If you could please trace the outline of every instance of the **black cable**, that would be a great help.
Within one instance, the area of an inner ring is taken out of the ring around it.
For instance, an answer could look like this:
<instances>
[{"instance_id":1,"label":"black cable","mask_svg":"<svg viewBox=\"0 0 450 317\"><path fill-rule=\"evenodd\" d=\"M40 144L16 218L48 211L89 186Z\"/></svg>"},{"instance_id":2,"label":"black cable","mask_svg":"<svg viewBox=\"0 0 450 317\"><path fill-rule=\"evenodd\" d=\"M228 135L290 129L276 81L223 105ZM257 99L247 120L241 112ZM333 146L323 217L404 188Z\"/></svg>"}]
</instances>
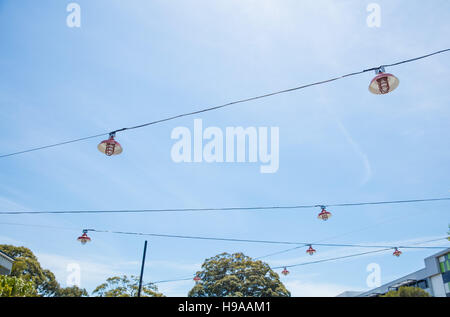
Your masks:
<instances>
[{"instance_id":1,"label":"black cable","mask_svg":"<svg viewBox=\"0 0 450 317\"><path fill-rule=\"evenodd\" d=\"M294 91L306 88L313 86L327 83L341 79L347 77L363 73L367 71L368 70L362 71L348 74L330 79L313 83L300 86L288 89L270 93L254 97L239 100L216 106L192 112L182 114L174 116L159 120L154 121L136 126L119 129L111 132L112 133L120 132L128 130L140 128L183 117L211 111L237 104L252 101L259 99L265 98L276 95Z\"/></svg>"},{"instance_id":2,"label":"black cable","mask_svg":"<svg viewBox=\"0 0 450 317\"><path fill-rule=\"evenodd\" d=\"M268 254L261 256L260 256L253 258L257 260L260 259L270 257L276 255L277 255L285 253L302 248L306 247L306 245L302 245L294 247L287 249L286 249L279 251Z\"/></svg>"},{"instance_id":3,"label":"black cable","mask_svg":"<svg viewBox=\"0 0 450 317\"><path fill-rule=\"evenodd\" d=\"M279 206L265 206L243 207L223 207L201 208L184 208L162 209L146 209L134 210L130 209L126 210L75 210L43 211L0 211L0 215L16 215L29 214L33 215L44 214L95 214L118 213L153 213L176 212L191 212L214 211L244 211L267 210L277 210L300 209L326 207L343 207L369 205L396 204L425 202L444 201L449 201L450 197L443 198L418 199L410 200L387 201L373 202L346 203L340 204L327 204L305 205Z\"/></svg>"},{"instance_id":4,"label":"black cable","mask_svg":"<svg viewBox=\"0 0 450 317\"><path fill-rule=\"evenodd\" d=\"M403 217L395 217L388 220L386 220L379 222L378 223L369 225L359 229L350 231L351 232L346 232L342 234L335 235L331 237L319 240L311 244L314 244L333 239L340 237L357 232L360 232L369 228L372 228L379 225L384 224L393 220L400 219ZM276 255L282 254L305 247L306 246L302 245L300 246L299 246L275 252L254 258L255 259L260 259L270 257Z\"/></svg>"},{"instance_id":5,"label":"black cable","mask_svg":"<svg viewBox=\"0 0 450 317\"><path fill-rule=\"evenodd\" d=\"M298 245L294 249L300 248L306 246L312 245L316 246L333 247L349 247L372 248L417 248L433 249L444 248L442 247L422 247L400 246L384 246L372 245L350 244L341 244L321 243L299 242L276 241L266 240L237 239L233 238L202 237L198 236L172 235L166 234L144 233L117 231L106 230L88 229L82 229L88 232L109 233L127 235L148 236L168 238L195 239L193 240L207 240L231 242L257 243L272 244L289 244ZM75 231L81 229L34 224L25 224L4 222L0 222L0 225L9 225L24 226L55 229ZM428 242L440 240L445 238L439 238L439 239L427 241ZM254 259L262 258L261 256ZM421 244L426 242L420 242Z\"/></svg>"},{"instance_id":6,"label":"black cable","mask_svg":"<svg viewBox=\"0 0 450 317\"><path fill-rule=\"evenodd\" d=\"M0 215L6 215L29 214L76 214L117 213L152 213L175 212L184 212L217 211L225 211L248 210L262 210L283 209L287 209L308 208L317 207L312 205L313 206L273 206L251 207L230 207L208 208L185 208L163 209L151 209L129 210L77 210L55 211L1 211Z\"/></svg>"},{"instance_id":7,"label":"black cable","mask_svg":"<svg viewBox=\"0 0 450 317\"><path fill-rule=\"evenodd\" d=\"M390 204L409 203L430 201L434 201L449 200L450 198L437 198L435 199L423 199L409 200L389 201L372 202L354 203L348 203L338 204L326 205L326 207L333 207L354 206L371 205Z\"/></svg>"},{"instance_id":8,"label":"black cable","mask_svg":"<svg viewBox=\"0 0 450 317\"><path fill-rule=\"evenodd\" d=\"M8 222L0 222L0 225L10 225L19 226L32 227L50 229L65 230L76 231L80 231L80 229L78 228L73 228L54 226L45 225L31 224L12 223Z\"/></svg>"},{"instance_id":9,"label":"black cable","mask_svg":"<svg viewBox=\"0 0 450 317\"><path fill-rule=\"evenodd\" d=\"M170 238L190 239L197 240L210 240L214 241L235 242L253 243L272 244L303 245L301 246L315 245L313 246L336 247L347 247L370 248L403 248L426 249L441 249L446 247L403 246L388 246L370 245L348 244L329 244L317 243L313 244L308 242L292 242L282 241L260 240L225 238L197 236L173 235L166 234L144 233L131 232L117 231L103 230L91 229L83 229L89 232L108 233L126 235L148 236Z\"/></svg>"},{"instance_id":10,"label":"black cable","mask_svg":"<svg viewBox=\"0 0 450 317\"><path fill-rule=\"evenodd\" d=\"M0 154L0 158L2 158L21 154L35 151L39 150L58 146L76 142L85 140L95 138L102 136L109 135L109 133L101 133L103 134L99 134L87 137L71 140L54 144L43 146L17 152L1 155Z\"/></svg>"},{"instance_id":11,"label":"black cable","mask_svg":"<svg viewBox=\"0 0 450 317\"><path fill-rule=\"evenodd\" d=\"M168 280L163 280L159 281L151 282L151 284L158 284L172 282L184 281L188 280L192 280L193 278L193 276L191 276L189 277L176 279Z\"/></svg>"},{"instance_id":12,"label":"black cable","mask_svg":"<svg viewBox=\"0 0 450 317\"><path fill-rule=\"evenodd\" d=\"M287 268L302 266L312 264L314 264L326 262L353 257L355 257L363 255L377 253L389 250L391 250L391 248L387 248L383 249L371 251L355 254L344 256L314 261L300 263L298 264L289 265L273 267L272 269L276 269Z\"/></svg>"},{"instance_id":13,"label":"black cable","mask_svg":"<svg viewBox=\"0 0 450 317\"><path fill-rule=\"evenodd\" d=\"M273 269L285 268L312 264L326 262L368 254L380 252L397 248L402 249L441 249L448 248L443 246L429 247L416 245L443 240L447 240L447 237L444 237L415 243L403 246L381 246L367 245L345 244L331 244L315 243L312 245L319 246L348 247L371 248L382 248L384 249L350 255L302 263L298 264L275 267L271 268ZM206 237L189 236L173 235L161 234L114 231L90 229L84 229L93 232L119 234L132 235L147 236L164 237L189 239L212 240L216 241L237 242L263 243L272 244L292 244L301 245L292 249L296 249L304 246L311 245L311 243L287 242L275 241L257 240L222 238ZM35 227L70 230L75 230L72 228L65 228L50 226L26 224L10 223L0 223L0 224L15 225L19 225ZM181 279L168 280L153 282L154 284L159 283L171 282L185 280L189 280L192 278L185 278ZM261 256L254 259L262 258Z\"/></svg>"},{"instance_id":14,"label":"black cable","mask_svg":"<svg viewBox=\"0 0 450 317\"><path fill-rule=\"evenodd\" d=\"M106 135L113 133L140 128L172 120L179 118L193 115L211 111L237 104L252 101L298 90L331 82L348 77L358 75L370 71L378 70L383 67L387 67L394 66L415 61L449 51L450 49L445 49L433 53L407 60L401 61L396 63L383 65L348 74L317 82L279 91L274 92L235 101L212 107L196 111L185 113L154 121L130 127L121 128L110 132L68 141L63 142L22 151L1 155L0 158L2 158L25 153L58 146Z\"/></svg>"},{"instance_id":15,"label":"black cable","mask_svg":"<svg viewBox=\"0 0 450 317\"><path fill-rule=\"evenodd\" d=\"M143 233L130 232L116 231L103 230L91 229L83 229L89 232L109 233L116 234L128 235L147 236L170 238L190 239L197 240L210 240L215 241L236 242L253 243L274 244L295 244L297 245L302 243L295 242L279 241L260 240L240 239L228 238L206 237L195 236L173 235L165 234Z\"/></svg>"},{"instance_id":16,"label":"black cable","mask_svg":"<svg viewBox=\"0 0 450 317\"><path fill-rule=\"evenodd\" d=\"M306 262L297 264L282 266L274 267L271 269L277 269L294 267L306 265L319 263L333 261L337 260L342 259L359 256L369 254L381 252L393 249L391 248L384 248L386 249L374 250L376 251L371 251L355 254L344 256L326 259L314 261ZM438 238L440 239L435 239L416 243L405 246L399 246L398 248L406 249L411 248L423 248L430 249L434 248L439 249L444 249L449 247L415 247L414 245L443 240L447 240L447 238Z\"/></svg>"},{"instance_id":17,"label":"black cable","mask_svg":"<svg viewBox=\"0 0 450 317\"><path fill-rule=\"evenodd\" d=\"M365 255L370 254L378 253L390 250L393 248L385 248L378 250L370 251L354 254L343 256L313 261L306 262L290 265L271 267L272 270L278 269L295 267L321 263L333 261ZM193 276L189 278L184 278L168 280L165 280L153 282L153 284L182 281L188 280L192 280ZM440 238L438 239L429 240L411 244L409 246L431 242L447 239L448 238ZM401 248L409 247L407 246L405 246ZM445 246L441 248L446 248Z\"/></svg>"},{"instance_id":18,"label":"black cable","mask_svg":"<svg viewBox=\"0 0 450 317\"><path fill-rule=\"evenodd\" d=\"M368 254L380 252L390 250L392 250L392 248L386 248L378 250L372 251L371 251L355 254L344 256L332 258L321 260L314 261L291 265L274 267L271 269L276 269L300 266L305 265L325 262L337 260L347 258L363 255ZM400 246L396 248L403 249L414 248L414 249L418 248L435 249L433 248L440 249L444 249L449 247L416 247L416 245L421 244L443 240L447 240L447 236L442 238L432 239L430 240L413 243L405 246Z\"/></svg>"},{"instance_id":19,"label":"black cable","mask_svg":"<svg viewBox=\"0 0 450 317\"><path fill-rule=\"evenodd\" d=\"M431 56L446 52L450 51L450 49L445 49L433 53L418 57L407 60L406 60L391 64L381 65L380 68L383 67L389 67L396 66L402 64L411 62L426 58Z\"/></svg>"}]
</instances>

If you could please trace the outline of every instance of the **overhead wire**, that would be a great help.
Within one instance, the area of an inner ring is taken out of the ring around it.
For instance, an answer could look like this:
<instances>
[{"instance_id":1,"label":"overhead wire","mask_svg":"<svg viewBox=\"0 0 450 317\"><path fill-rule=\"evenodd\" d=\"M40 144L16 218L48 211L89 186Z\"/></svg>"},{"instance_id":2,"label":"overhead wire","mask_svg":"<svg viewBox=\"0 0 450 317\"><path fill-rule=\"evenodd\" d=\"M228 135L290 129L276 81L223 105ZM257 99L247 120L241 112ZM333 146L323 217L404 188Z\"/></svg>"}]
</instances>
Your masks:
<instances>
[{"instance_id":1,"label":"overhead wire","mask_svg":"<svg viewBox=\"0 0 450 317\"><path fill-rule=\"evenodd\" d=\"M211 111L237 104L251 101L306 88L331 82L348 77L379 69L382 67L390 67L418 60L449 51L450 49L446 49L437 52L391 64L382 65L378 67L368 69L358 72L351 73L326 80L312 83L288 89L278 91L254 97L243 99L216 106L182 114L130 127L119 129L108 133L104 133L57 143L33 148L21 151L0 155L1 158L12 156L73 143L128 130L136 129L184 117ZM383 204L404 203L445 200L450 200L450 198L435 199L381 202L322 205L294 206L246 207L216 208L165 209L155 210L138 210L94 211L34 211L14 212L4 211L0 213L4 215L23 214L57 214L80 213L95 213L152 212L187 211L209 211L254 210L294 209L320 207L322 206L333 207L350 206ZM136 233L129 232L107 231L89 229L89 231L125 234L145 235L163 237L191 239L214 240L240 242L253 242L264 243L287 244L299 244L299 243L259 240L232 239L226 238L196 237L188 236ZM279 267L273 268L291 267L319 263L385 251L394 248L390 246L384 249L344 256ZM332 244L314 243L314 245L327 246L360 247L373 247L379 248L382 246L355 245L349 244ZM443 248L441 247L427 247L399 246L402 248ZM290 249L290 250L309 245L308 243L302 245ZM156 283L162 283L176 280L157 281ZM38 226L47 228L50 226Z\"/></svg>"},{"instance_id":2,"label":"overhead wire","mask_svg":"<svg viewBox=\"0 0 450 317\"><path fill-rule=\"evenodd\" d=\"M130 127L126 127L114 130L108 133L103 133L86 137L76 139L53 144L32 148L26 150L0 155L0 158L3 158L26 153L40 150L59 146L107 135L111 135L120 132L141 128L176 119L216 110L238 104L252 101L277 95L295 91L314 86L325 84L345 78L365 73L371 71L378 70L384 67L390 67L419 60L439 54L450 51L450 49L444 49L429 54L390 64L386 64L356 72L350 73L340 76L291 88L268 93L253 97L242 99L211 107L195 111L180 114Z\"/></svg>"},{"instance_id":3,"label":"overhead wire","mask_svg":"<svg viewBox=\"0 0 450 317\"><path fill-rule=\"evenodd\" d=\"M398 248L428 249L439 249L446 248L441 246L435 247L413 246L403 246L399 245L389 246L384 245L382 246L378 245L350 244L313 243L309 242L298 242L284 241L262 240L227 238L215 237L197 236L175 235L166 234L146 233L133 232L119 231L105 230L89 229L83 229L87 232L107 233L114 234L126 235L147 236L169 238L187 239L198 240L207 240L229 242L255 243L268 244L301 245L305 246L309 245L329 247L347 247L370 248L389 248L393 249L397 247Z\"/></svg>"},{"instance_id":4,"label":"overhead wire","mask_svg":"<svg viewBox=\"0 0 450 317\"><path fill-rule=\"evenodd\" d=\"M307 242L278 241L268 240L243 239L231 238L227 238L204 236L171 235L171 234L144 233L136 232L118 231L93 229L81 229L87 232L105 233L125 235L146 236L169 238L187 239L196 240L207 240L227 242L253 243L270 244L297 245L297 248L311 245L329 247L347 247L370 248L405 248L428 249L433 249L446 248L441 246L431 247L403 246L401 245L384 246L367 244L350 244ZM36 224L27 224L4 222L0 222L0 225L9 225L24 226L42 228L46 228L75 231L79 229L64 227L52 226ZM262 258L260 256L254 259ZM437 239L442 240L443 238Z\"/></svg>"},{"instance_id":5,"label":"overhead wire","mask_svg":"<svg viewBox=\"0 0 450 317\"><path fill-rule=\"evenodd\" d=\"M391 248L385 248L383 249L377 250L364 252L355 254L337 257L319 260L307 262L300 263L298 264L286 265L274 267L271 269L289 268L301 266L326 262L338 260L347 258L360 256L369 254L378 253L386 251L391 250Z\"/></svg>"},{"instance_id":6,"label":"overhead wire","mask_svg":"<svg viewBox=\"0 0 450 317\"><path fill-rule=\"evenodd\" d=\"M392 250L392 248L385 248L377 250L369 251L353 254L342 256L311 261L304 262L290 265L276 266L271 267L273 270L285 268L289 268L302 266L321 263L356 257L371 254L380 253L385 251ZM170 279L152 282L154 284L166 283L173 282L192 280L193 276L192 274L191 277L187 278ZM416 242L408 245L410 247L419 244L424 244L428 243L448 239L445 237L443 238L433 239L425 241ZM447 248L446 246L442 248ZM256 259L258 258L253 258Z\"/></svg>"},{"instance_id":7,"label":"overhead wire","mask_svg":"<svg viewBox=\"0 0 450 317\"><path fill-rule=\"evenodd\" d=\"M369 254L382 252L385 251L391 250L393 248L385 248L377 250L371 251L348 255L344 256L337 257L324 259L320 260L312 261L305 262L291 265L287 265L272 267L272 269L288 268L306 265L326 262L353 257ZM420 244L424 244L432 242L434 242L442 240L447 240L447 237L440 237L442 238L432 239L430 240L413 243L403 246L397 247L399 248L406 249L423 248L427 248L427 247L416 247L416 245ZM435 247L439 249L444 249L449 247ZM429 250L429 248L436 248L434 247L428 247Z\"/></svg>"},{"instance_id":8,"label":"overhead wire","mask_svg":"<svg viewBox=\"0 0 450 317\"><path fill-rule=\"evenodd\" d=\"M346 207L355 206L372 205L395 204L427 202L444 201L450 201L450 197L446 197L442 198L432 198L424 199L404 200L390 201L368 202L347 203L337 204L324 204L326 203L310 205L273 206L225 207L197 208L181 208L159 209L134 209L112 210L67 210L45 211L0 211L0 215L14 215L31 214L35 215L42 214L95 214L118 213L154 213L177 212L192 212L215 211L244 211L267 210L303 209L323 207Z\"/></svg>"},{"instance_id":9,"label":"overhead wire","mask_svg":"<svg viewBox=\"0 0 450 317\"><path fill-rule=\"evenodd\" d=\"M349 235L354 233L359 232L384 224L391 222L398 219L403 219L402 215L401 217L396 216L398 217L393 217L370 225L365 227L343 233L319 240L314 242L313 244L325 241L327 241ZM299 246L293 247L286 249L285 249L271 253L256 257L255 259L260 259L286 253L295 250L300 249L305 247L305 245L301 245ZM436 211L437 210L429 212L432 213ZM417 216L418 212L414 215Z\"/></svg>"},{"instance_id":10,"label":"overhead wire","mask_svg":"<svg viewBox=\"0 0 450 317\"><path fill-rule=\"evenodd\" d=\"M46 225L34 224L26 224L18 223L4 222L0 222L0 225L8 225L19 226L32 227L50 229L64 230L75 231L80 231L80 228L74 228L55 226Z\"/></svg>"},{"instance_id":11,"label":"overhead wire","mask_svg":"<svg viewBox=\"0 0 450 317\"><path fill-rule=\"evenodd\" d=\"M97 137L109 135L109 133L103 133L95 135L94 135L77 139L66 141L48 145L33 148L21 151L0 155L0 158L4 158L6 157L13 156L30 152L32 152L40 150L59 146L77 142L90 139L97 138Z\"/></svg>"},{"instance_id":12,"label":"overhead wire","mask_svg":"<svg viewBox=\"0 0 450 317\"><path fill-rule=\"evenodd\" d=\"M171 235L164 234L142 233L117 231L90 229L84 229L84 230L93 232L145 236L164 237L173 238L192 239L209 240L231 242L259 243L278 244L294 244L301 245L296 247L297 248L309 245L332 247L346 247L369 248L383 248L378 250L337 257L301 263L297 264L272 267L271 269L288 268L331 261L381 252L397 248L406 249L443 249L448 247L446 246L419 246L417 245L448 239L448 237L444 237L403 245L382 246L378 245L350 244L311 243L261 240L238 239L228 238L206 237L191 236ZM42 225L26 224L2 222L0 224L11 225L17 225L34 227L70 230L74 230L74 228L60 227ZM193 277L188 278L165 280L153 282L155 284L160 283L173 282L185 280L189 280ZM259 259L263 257L257 257L253 259Z\"/></svg>"},{"instance_id":13,"label":"overhead wire","mask_svg":"<svg viewBox=\"0 0 450 317\"><path fill-rule=\"evenodd\" d=\"M450 51L450 49L443 49L429 54L414 58L390 64L381 65L380 68L385 67L390 67L400 65L402 64L411 62L426 58L439 54ZM370 70L374 70L376 69L372 69Z\"/></svg>"}]
</instances>

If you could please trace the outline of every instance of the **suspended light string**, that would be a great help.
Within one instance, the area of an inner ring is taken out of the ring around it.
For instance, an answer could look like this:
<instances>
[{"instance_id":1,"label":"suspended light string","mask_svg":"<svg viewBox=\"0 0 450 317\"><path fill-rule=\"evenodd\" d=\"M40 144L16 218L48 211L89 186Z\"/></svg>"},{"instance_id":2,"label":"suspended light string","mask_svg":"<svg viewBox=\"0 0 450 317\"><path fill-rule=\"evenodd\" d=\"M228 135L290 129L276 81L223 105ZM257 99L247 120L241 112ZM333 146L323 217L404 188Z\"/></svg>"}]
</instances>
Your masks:
<instances>
[{"instance_id":1,"label":"suspended light string","mask_svg":"<svg viewBox=\"0 0 450 317\"><path fill-rule=\"evenodd\" d=\"M404 219L401 217L396 217L385 220L384 220L380 222L355 230L350 231L327 238L316 241L314 244L325 241L348 235L354 233L363 231L367 229L391 222L391 221L399 219ZM293 247L290 248L275 252L261 256L254 258L256 259L260 259L286 253L295 250L300 249L306 247L303 245L299 246Z\"/></svg>"},{"instance_id":2,"label":"suspended light string","mask_svg":"<svg viewBox=\"0 0 450 317\"><path fill-rule=\"evenodd\" d=\"M401 204L408 203L432 202L441 201L450 201L450 197L446 197L442 198L437 198L391 201L365 202L334 204L299 205L283 206L265 206L243 207L223 207L201 208L184 208L162 209L140 209L132 210L134 209L118 210L70 210L48 211L0 211L0 215L21 215L25 214L29 215L50 214L92 214L121 213L156 213L177 212L181 212L228 211L246 211L279 210L287 210L315 208L332 207L347 207L369 205Z\"/></svg>"},{"instance_id":3,"label":"suspended light string","mask_svg":"<svg viewBox=\"0 0 450 317\"><path fill-rule=\"evenodd\" d=\"M325 259L321 260L305 262L297 264L280 266L274 267L271 269L277 269L294 267L306 265L332 261L359 256L387 251L392 249L394 248L385 248L383 249L377 250L360 253L343 256ZM435 239L408 244L408 245L400 247L396 247L393 249L397 250L397 248L399 248L408 249L406 248L412 249L419 248L419 247L415 247L419 244L423 244L444 240L448 239L446 238L438 238L436 239ZM438 247L442 249L448 248L448 246L446 247ZM430 248L435 248L433 247L427 247ZM427 248L425 247L420 247L422 248Z\"/></svg>"},{"instance_id":4,"label":"suspended light string","mask_svg":"<svg viewBox=\"0 0 450 317\"><path fill-rule=\"evenodd\" d=\"M110 134L108 133L101 133L103 134L99 134L86 137L67 141L62 142L49 145L42 146L29 149L17 152L1 155L0 154L0 158L4 158L7 157L26 153L45 149L64 145L77 142L86 140L100 137L101 136L105 136Z\"/></svg>"},{"instance_id":5,"label":"suspended light string","mask_svg":"<svg viewBox=\"0 0 450 317\"><path fill-rule=\"evenodd\" d=\"M272 269L288 268L337 260L385 251L395 249L394 256L395 252L399 252L399 249L444 249L449 247L447 246L418 246L416 245L444 240L448 241L448 237L443 237L431 240L421 241L407 245L387 246L372 245L350 244L311 243L295 242L274 241L262 240L235 239L229 238L203 237L172 235L163 234L143 233L116 231L89 229L82 229L82 235L76 239L83 244L87 242L91 242L91 238L87 236L87 232L111 233L118 234L161 237L176 238L189 239L212 240L216 241L237 242L264 243L269 244L297 244L298 246L291 249L297 249L305 246L309 246L313 245L317 246L336 247L347 247L370 248L384 248L382 249L338 257L313 261L290 265L286 265L274 267ZM13 223L0 223L0 224L11 225L16 225L33 227L59 229L66 230L75 230L71 228L40 225ZM193 277L178 279L153 282L154 284L187 280L191 280ZM254 259L259 259L266 256L255 257Z\"/></svg>"},{"instance_id":6,"label":"suspended light string","mask_svg":"<svg viewBox=\"0 0 450 317\"><path fill-rule=\"evenodd\" d=\"M9 225L18 226L33 227L37 228L54 229L61 230L76 231L80 231L80 228L74 228L55 226L44 225L34 224L26 224L18 223L4 222L0 222L0 225Z\"/></svg>"},{"instance_id":7,"label":"suspended light string","mask_svg":"<svg viewBox=\"0 0 450 317\"><path fill-rule=\"evenodd\" d=\"M417 243L404 246L400 245L392 246L388 246L356 244L344 244L322 243L317 242L313 243L309 242L293 242L283 241L261 240L226 238L210 237L196 236L176 235L149 233L128 232L122 231L101 230L93 229L83 229L82 232L87 234L89 232L108 233L125 235L148 236L167 238L192 239L195 240L208 240L230 242L255 243L270 244L282 244L284 245L289 244L298 245L291 250L313 245L315 246L334 247L349 247L372 248L403 248L426 249L437 249L446 248L443 246L432 247L414 246L415 245L447 239L447 237ZM11 225L44 228L66 230L72 231L81 229L34 224L27 224L4 222L0 222L0 225ZM254 258L258 259L269 256L269 255Z\"/></svg>"},{"instance_id":8,"label":"suspended light string","mask_svg":"<svg viewBox=\"0 0 450 317\"><path fill-rule=\"evenodd\" d=\"M307 245L301 245L299 246L298 246L283 250L275 252L261 256L259 256L253 259L260 259L269 257L285 253L295 250L300 249L305 247Z\"/></svg>"},{"instance_id":9,"label":"suspended light string","mask_svg":"<svg viewBox=\"0 0 450 317\"><path fill-rule=\"evenodd\" d=\"M320 260L305 262L297 264L287 265L274 267L271 269L289 268L307 265L320 263L338 260L348 258L360 256L369 254L378 253L390 250L393 248L387 248L383 249L364 252L350 255L337 257Z\"/></svg>"},{"instance_id":10,"label":"suspended light string","mask_svg":"<svg viewBox=\"0 0 450 317\"><path fill-rule=\"evenodd\" d=\"M169 238L187 239L200 240L207 240L229 242L255 243L268 244L300 245L305 246L310 246L313 244L309 242L296 242L282 241L260 240L245 239L227 238L213 237L197 236L175 235L166 234L146 233L131 232L119 231L101 230L93 229L84 229L83 232L90 232L107 233L125 235L147 236ZM437 247L413 246L401 246L397 245L393 246L389 246L352 244L342 244L320 243L315 243L314 246L335 247L347 247L370 248L392 248L390 249L399 248L428 249L439 249L446 248L441 246Z\"/></svg>"},{"instance_id":11,"label":"suspended light string","mask_svg":"<svg viewBox=\"0 0 450 317\"><path fill-rule=\"evenodd\" d=\"M321 85L332 82L349 77L365 73L371 71L375 71L384 70L385 67L390 67L419 60L450 51L450 49L445 49L433 53L406 60L390 64L387 64L367 69L357 72L355 72L332 78L296 87L273 92L253 97L242 99L211 107L199 110L176 115L134 126L121 128L108 133L104 133L67 141L33 148L21 151L0 155L0 158L3 158L26 153L64 145L71 143L77 142L108 135L113 136L118 132L141 128L173 120L180 118L194 115L212 111L238 104L248 102L281 94L283 94L299 90L314 86Z\"/></svg>"},{"instance_id":12,"label":"suspended light string","mask_svg":"<svg viewBox=\"0 0 450 317\"><path fill-rule=\"evenodd\" d=\"M210 240L214 241L235 242L251 243L274 244L301 244L301 243L282 241L258 240L243 239L227 238L208 237L198 236L173 235L167 234L145 233L132 232L116 231L105 230L89 229L84 229L90 232L107 233L125 235L147 236L167 238L189 239L196 240Z\"/></svg>"},{"instance_id":13,"label":"suspended light string","mask_svg":"<svg viewBox=\"0 0 450 317\"><path fill-rule=\"evenodd\" d=\"M315 244L320 242L327 241L333 239L351 234L351 233L360 232L373 227L381 225L396 219L400 219L403 217L396 217L388 220L384 220L384 221L369 225L359 229L332 236L332 237L327 238L316 241L311 244ZM295 250L300 249L305 247L305 245L301 245L299 246L293 247L279 251L268 254L254 258L255 259L260 259L270 257L276 255L282 254Z\"/></svg>"},{"instance_id":14,"label":"suspended light string","mask_svg":"<svg viewBox=\"0 0 450 317\"><path fill-rule=\"evenodd\" d=\"M408 63L422 59L427 58L432 56L450 51L450 49L442 49L444 50L437 51L429 54L414 58L398 62L390 64L381 65L380 67L367 70L365 71L369 71L376 70L382 68L396 66L406 63Z\"/></svg>"},{"instance_id":15,"label":"suspended light string","mask_svg":"<svg viewBox=\"0 0 450 317\"><path fill-rule=\"evenodd\" d=\"M167 280L163 280L151 282L153 284L159 284L172 282L185 281L192 281L194 276L188 276L190 277L186 277L175 279Z\"/></svg>"},{"instance_id":16,"label":"suspended light string","mask_svg":"<svg viewBox=\"0 0 450 317\"><path fill-rule=\"evenodd\" d=\"M392 248L385 248L383 249L370 251L342 256L324 259L313 261L304 262L296 264L271 267L274 270L308 265L328 262L333 261L361 256L371 254L379 253L387 251L392 250ZM193 279L194 275L192 275L188 278L170 279L152 282L154 284L166 283L173 282L184 281ZM439 239L434 239L415 243L407 245L410 247L419 244L423 244L442 240L446 240L448 238L437 238ZM442 248L447 248L446 246ZM254 259L261 258L259 257Z\"/></svg>"}]
</instances>

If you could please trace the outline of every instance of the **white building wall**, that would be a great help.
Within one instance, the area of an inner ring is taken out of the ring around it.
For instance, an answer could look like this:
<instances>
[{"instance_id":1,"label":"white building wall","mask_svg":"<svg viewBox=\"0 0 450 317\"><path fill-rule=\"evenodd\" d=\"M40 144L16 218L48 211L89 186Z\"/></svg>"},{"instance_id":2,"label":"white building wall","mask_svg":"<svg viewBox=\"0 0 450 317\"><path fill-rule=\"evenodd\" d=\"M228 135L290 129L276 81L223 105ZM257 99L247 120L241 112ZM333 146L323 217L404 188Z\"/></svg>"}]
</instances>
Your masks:
<instances>
[{"instance_id":1,"label":"white building wall","mask_svg":"<svg viewBox=\"0 0 450 317\"><path fill-rule=\"evenodd\" d=\"M442 276L441 274L438 274L431 277L430 276L431 285L433 292L433 296L436 297L446 297L446 292L445 290L443 281Z\"/></svg>"}]
</instances>

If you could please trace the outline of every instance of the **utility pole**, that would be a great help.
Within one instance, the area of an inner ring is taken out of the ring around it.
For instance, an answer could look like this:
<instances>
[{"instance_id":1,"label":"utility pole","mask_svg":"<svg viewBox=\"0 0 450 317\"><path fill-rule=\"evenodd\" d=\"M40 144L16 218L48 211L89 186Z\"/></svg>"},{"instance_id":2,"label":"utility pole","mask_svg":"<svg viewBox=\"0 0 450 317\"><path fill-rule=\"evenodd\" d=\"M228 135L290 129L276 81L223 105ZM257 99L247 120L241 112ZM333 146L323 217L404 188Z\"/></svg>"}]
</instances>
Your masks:
<instances>
[{"instance_id":1,"label":"utility pole","mask_svg":"<svg viewBox=\"0 0 450 317\"><path fill-rule=\"evenodd\" d=\"M142 263L140 276L138 292L137 297L140 297L141 295L142 284L144 268L146 255L147 244L147 240L146 240L144 245L144 249Z\"/></svg>"}]
</instances>

